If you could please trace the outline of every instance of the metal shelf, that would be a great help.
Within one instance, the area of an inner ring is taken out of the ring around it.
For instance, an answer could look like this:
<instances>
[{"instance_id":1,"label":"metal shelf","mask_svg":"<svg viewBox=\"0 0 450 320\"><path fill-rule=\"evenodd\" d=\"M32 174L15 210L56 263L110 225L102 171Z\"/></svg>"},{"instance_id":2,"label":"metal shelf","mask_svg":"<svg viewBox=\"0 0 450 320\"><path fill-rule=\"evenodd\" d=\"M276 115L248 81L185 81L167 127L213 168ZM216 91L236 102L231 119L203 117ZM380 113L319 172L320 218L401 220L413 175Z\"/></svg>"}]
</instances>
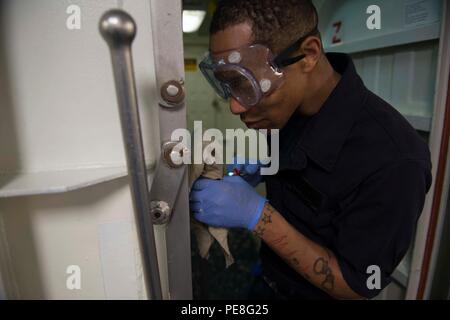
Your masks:
<instances>
[{"instance_id":1,"label":"metal shelf","mask_svg":"<svg viewBox=\"0 0 450 320\"><path fill-rule=\"evenodd\" d=\"M39 195L64 193L80 189L118 179L128 175L126 166L119 167L104 167L88 168L41 172L13 173L0 174L0 198L4 198ZM151 164L148 172L152 172L155 164Z\"/></svg>"}]
</instances>

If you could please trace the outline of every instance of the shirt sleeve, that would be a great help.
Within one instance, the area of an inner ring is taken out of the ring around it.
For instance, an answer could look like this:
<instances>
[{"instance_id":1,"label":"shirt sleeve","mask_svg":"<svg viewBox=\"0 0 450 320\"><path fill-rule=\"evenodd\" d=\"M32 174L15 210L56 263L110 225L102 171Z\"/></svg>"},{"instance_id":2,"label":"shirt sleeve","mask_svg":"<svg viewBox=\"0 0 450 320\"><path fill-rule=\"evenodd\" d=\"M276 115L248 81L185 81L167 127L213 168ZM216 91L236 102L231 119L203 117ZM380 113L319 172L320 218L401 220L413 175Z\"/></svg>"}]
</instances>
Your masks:
<instances>
[{"instance_id":1,"label":"shirt sleeve","mask_svg":"<svg viewBox=\"0 0 450 320\"><path fill-rule=\"evenodd\" d=\"M334 250L344 278L350 287L361 296L370 299L378 295L391 281L391 276L406 254L410 246L417 221L423 209L426 194L431 184L431 170L421 162L415 161L403 161L377 172L361 185L353 201L343 209L335 223L337 233ZM374 266L380 269L380 289L369 288L368 279L373 284L371 276L375 274L373 269L367 269Z\"/></svg>"}]
</instances>

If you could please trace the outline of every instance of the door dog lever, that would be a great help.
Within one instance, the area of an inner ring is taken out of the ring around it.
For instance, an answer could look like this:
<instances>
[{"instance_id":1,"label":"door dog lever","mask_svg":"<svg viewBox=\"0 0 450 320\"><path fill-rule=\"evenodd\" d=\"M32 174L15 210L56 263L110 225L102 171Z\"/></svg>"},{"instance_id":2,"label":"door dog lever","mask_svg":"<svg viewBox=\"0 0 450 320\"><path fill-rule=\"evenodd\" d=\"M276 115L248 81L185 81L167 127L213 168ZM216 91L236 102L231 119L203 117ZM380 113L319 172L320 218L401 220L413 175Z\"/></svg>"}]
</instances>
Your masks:
<instances>
[{"instance_id":1,"label":"door dog lever","mask_svg":"<svg viewBox=\"0 0 450 320\"><path fill-rule=\"evenodd\" d=\"M162 294L153 226L153 222L150 214L151 210L147 174L138 106L133 63L131 46L136 34L136 25L132 17L127 13L121 10L114 9L105 13L101 18L99 26L100 33L108 45L110 50L122 130L123 140L125 149L134 209L139 232L139 240L141 249L148 296L156 300L162 299Z\"/></svg>"}]
</instances>

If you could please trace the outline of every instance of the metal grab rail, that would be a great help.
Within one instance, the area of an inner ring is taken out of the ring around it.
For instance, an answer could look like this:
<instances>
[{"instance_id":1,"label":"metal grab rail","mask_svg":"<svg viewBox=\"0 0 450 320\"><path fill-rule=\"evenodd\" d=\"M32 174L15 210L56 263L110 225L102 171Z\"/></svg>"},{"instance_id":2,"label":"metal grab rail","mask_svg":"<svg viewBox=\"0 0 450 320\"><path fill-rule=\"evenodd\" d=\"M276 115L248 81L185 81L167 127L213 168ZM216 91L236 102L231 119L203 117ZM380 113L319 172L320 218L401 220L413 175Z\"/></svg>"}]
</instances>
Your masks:
<instances>
[{"instance_id":1,"label":"metal grab rail","mask_svg":"<svg viewBox=\"0 0 450 320\"><path fill-rule=\"evenodd\" d=\"M162 300L162 294L153 226L151 215L150 201L144 152L136 91L131 45L136 35L136 24L130 15L121 10L114 9L107 12L101 17L99 27L100 32L110 49L120 116L125 150L133 200L135 214L138 226L141 251L143 255L143 266L148 296L156 300Z\"/></svg>"}]
</instances>

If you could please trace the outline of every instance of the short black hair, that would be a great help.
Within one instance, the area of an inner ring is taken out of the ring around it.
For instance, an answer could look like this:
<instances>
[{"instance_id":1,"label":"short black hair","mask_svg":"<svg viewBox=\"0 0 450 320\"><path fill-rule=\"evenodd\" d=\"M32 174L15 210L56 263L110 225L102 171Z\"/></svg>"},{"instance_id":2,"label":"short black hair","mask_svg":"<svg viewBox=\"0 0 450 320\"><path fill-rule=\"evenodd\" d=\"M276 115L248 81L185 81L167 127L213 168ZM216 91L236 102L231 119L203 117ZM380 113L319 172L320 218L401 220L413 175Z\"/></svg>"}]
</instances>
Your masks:
<instances>
[{"instance_id":1,"label":"short black hair","mask_svg":"<svg viewBox=\"0 0 450 320\"><path fill-rule=\"evenodd\" d=\"M237 24L246 22L251 24L255 42L267 45L274 53L278 53L300 38L306 35L318 27L318 15L316 9L311 0L219 0L218 4L211 23L210 30L211 35Z\"/></svg>"}]
</instances>

